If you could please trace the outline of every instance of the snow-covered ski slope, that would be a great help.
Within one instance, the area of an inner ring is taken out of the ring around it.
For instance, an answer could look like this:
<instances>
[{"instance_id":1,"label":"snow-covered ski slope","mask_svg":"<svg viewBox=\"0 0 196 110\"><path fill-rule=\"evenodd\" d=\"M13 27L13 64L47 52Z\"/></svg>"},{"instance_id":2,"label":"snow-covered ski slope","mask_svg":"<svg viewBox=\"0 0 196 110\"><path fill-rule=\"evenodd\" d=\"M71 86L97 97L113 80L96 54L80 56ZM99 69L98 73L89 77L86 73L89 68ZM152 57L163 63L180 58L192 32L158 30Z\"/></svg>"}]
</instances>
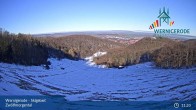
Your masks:
<instances>
[{"instance_id":1,"label":"snow-covered ski slope","mask_svg":"<svg viewBox=\"0 0 196 110\"><path fill-rule=\"evenodd\" d=\"M152 101L175 100L196 100L196 68L184 69L163 69L157 68L150 62L135 65L127 67L122 69L106 68L100 68L89 66L85 60L75 61L66 59L60 60L55 59L51 58L53 59L49 59L51 63L49 71L42 66L24 66L12 64L0 63L0 95L61 95L65 97L65 99L72 101L81 100L105 100L114 101L118 100L143 101Z\"/></svg>"}]
</instances>

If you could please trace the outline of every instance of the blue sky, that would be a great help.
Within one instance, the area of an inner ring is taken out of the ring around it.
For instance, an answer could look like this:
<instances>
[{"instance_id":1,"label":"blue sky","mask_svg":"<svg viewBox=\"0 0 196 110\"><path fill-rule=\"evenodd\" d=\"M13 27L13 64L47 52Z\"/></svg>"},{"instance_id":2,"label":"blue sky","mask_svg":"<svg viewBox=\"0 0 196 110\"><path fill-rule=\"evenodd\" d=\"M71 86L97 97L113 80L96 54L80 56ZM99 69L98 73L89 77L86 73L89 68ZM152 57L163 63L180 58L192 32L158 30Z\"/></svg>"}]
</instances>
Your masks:
<instances>
[{"instance_id":1,"label":"blue sky","mask_svg":"<svg viewBox=\"0 0 196 110\"><path fill-rule=\"evenodd\" d=\"M1 15L0 20L0 27L4 28L11 32L18 33L18 32L34 34L37 33L60 32L79 31L102 30L137 30L150 31L149 27L154 21L158 19L157 17L159 14L159 9L164 7L169 8L171 20L176 21L172 28L189 28L192 35L196 35L196 22L195 24L196 16L195 12L196 10L196 0L0 0L0 11ZM164 28L170 28L169 26Z\"/></svg>"}]
</instances>

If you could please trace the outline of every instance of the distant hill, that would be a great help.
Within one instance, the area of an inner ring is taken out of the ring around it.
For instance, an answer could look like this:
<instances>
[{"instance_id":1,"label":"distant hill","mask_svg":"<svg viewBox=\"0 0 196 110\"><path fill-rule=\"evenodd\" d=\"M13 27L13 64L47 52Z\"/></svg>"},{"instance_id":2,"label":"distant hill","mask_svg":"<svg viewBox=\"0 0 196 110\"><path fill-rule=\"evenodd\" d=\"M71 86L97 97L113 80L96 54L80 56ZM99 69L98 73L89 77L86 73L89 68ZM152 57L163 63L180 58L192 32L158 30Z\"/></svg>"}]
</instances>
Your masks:
<instances>
[{"instance_id":1,"label":"distant hill","mask_svg":"<svg viewBox=\"0 0 196 110\"><path fill-rule=\"evenodd\" d=\"M60 37L72 35L90 35L98 37L108 37L106 36L115 37L117 35L121 37L131 38L140 37L159 37L159 35L155 35L153 32L147 31L134 31L118 30L111 30L109 31L89 31L73 32L65 32L51 33L35 34L34 34L31 36L38 37ZM184 35L177 35L173 34L175 35L166 35L161 37L164 37L174 39L180 39L184 40L191 39L196 39L196 36Z\"/></svg>"},{"instance_id":2,"label":"distant hill","mask_svg":"<svg viewBox=\"0 0 196 110\"><path fill-rule=\"evenodd\" d=\"M113 30L109 31L83 31L79 32L81 31L75 32L65 32L51 33L35 34L31 35L37 37L60 37L72 35L89 35L96 36L103 35L101 36L106 35L123 35L129 37L134 37L149 36L153 36L153 33L145 32L136 32L132 31L116 30Z\"/></svg>"}]
</instances>

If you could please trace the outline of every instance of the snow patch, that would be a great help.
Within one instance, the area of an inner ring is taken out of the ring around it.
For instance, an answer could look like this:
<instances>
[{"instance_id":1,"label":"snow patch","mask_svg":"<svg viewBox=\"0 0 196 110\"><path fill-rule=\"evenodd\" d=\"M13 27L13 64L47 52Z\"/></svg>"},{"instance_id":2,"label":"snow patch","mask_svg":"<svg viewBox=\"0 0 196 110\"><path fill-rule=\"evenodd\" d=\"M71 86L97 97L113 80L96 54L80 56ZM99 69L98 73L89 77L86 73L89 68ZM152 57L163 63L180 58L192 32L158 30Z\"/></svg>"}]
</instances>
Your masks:
<instances>
[{"instance_id":1,"label":"snow patch","mask_svg":"<svg viewBox=\"0 0 196 110\"><path fill-rule=\"evenodd\" d=\"M108 53L106 52L101 52L99 51L95 53L91 56L85 58L86 61L87 59L87 64L90 66L102 68L106 68L106 65L96 65L95 61L94 63L93 60L94 58L102 56Z\"/></svg>"}]
</instances>

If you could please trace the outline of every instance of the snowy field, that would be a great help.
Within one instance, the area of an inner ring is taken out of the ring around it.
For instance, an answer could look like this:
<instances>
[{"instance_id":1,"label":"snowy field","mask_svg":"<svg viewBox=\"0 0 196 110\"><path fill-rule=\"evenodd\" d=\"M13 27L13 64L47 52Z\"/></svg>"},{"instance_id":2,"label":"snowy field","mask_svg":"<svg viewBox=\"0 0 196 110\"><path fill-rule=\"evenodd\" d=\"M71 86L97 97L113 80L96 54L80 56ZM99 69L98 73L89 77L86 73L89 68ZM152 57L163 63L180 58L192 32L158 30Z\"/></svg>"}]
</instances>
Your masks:
<instances>
[{"instance_id":1,"label":"snowy field","mask_svg":"<svg viewBox=\"0 0 196 110\"><path fill-rule=\"evenodd\" d=\"M74 61L66 59L60 60L53 59L49 59L51 63L49 71L42 66L26 66L16 65L12 64L0 63L0 95L60 95L64 96L66 100L74 101L79 100L105 100L114 101L118 100L143 101L152 101L175 100L196 100L196 68L186 69L162 69L154 67L153 63L149 62L135 65L131 66L121 69L107 68L103 68L93 67L88 65L87 61L82 60L78 61Z\"/></svg>"}]
</instances>

